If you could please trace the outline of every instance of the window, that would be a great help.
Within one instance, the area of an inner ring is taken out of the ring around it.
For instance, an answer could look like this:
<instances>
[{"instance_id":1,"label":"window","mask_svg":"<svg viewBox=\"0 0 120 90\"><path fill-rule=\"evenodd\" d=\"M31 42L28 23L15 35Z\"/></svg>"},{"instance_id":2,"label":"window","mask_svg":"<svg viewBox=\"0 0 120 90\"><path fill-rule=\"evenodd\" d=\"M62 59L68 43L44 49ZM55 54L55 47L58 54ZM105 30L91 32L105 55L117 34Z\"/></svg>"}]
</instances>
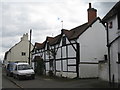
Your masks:
<instances>
[{"instance_id":1,"label":"window","mask_svg":"<svg viewBox=\"0 0 120 90\"><path fill-rule=\"evenodd\" d=\"M118 29L120 29L120 10L119 10L117 15L118 19Z\"/></svg>"},{"instance_id":2,"label":"window","mask_svg":"<svg viewBox=\"0 0 120 90\"><path fill-rule=\"evenodd\" d=\"M26 53L24 52L21 53L22 56L26 56Z\"/></svg>"},{"instance_id":3,"label":"window","mask_svg":"<svg viewBox=\"0 0 120 90\"><path fill-rule=\"evenodd\" d=\"M17 70L17 66L16 65L15 70Z\"/></svg>"},{"instance_id":4,"label":"window","mask_svg":"<svg viewBox=\"0 0 120 90\"><path fill-rule=\"evenodd\" d=\"M63 36L62 43L63 46L66 45L66 36Z\"/></svg>"},{"instance_id":5,"label":"window","mask_svg":"<svg viewBox=\"0 0 120 90\"><path fill-rule=\"evenodd\" d=\"M47 42L47 50L49 50L49 42Z\"/></svg>"},{"instance_id":6,"label":"window","mask_svg":"<svg viewBox=\"0 0 120 90\"><path fill-rule=\"evenodd\" d=\"M109 21L109 25L108 23L110 30L113 26L113 25L112 21L110 23Z\"/></svg>"},{"instance_id":7,"label":"window","mask_svg":"<svg viewBox=\"0 0 120 90\"><path fill-rule=\"evenodd\" d=\"M120 53L118 53L118 63L120 63Z\"/></svg>"}]
</instances>

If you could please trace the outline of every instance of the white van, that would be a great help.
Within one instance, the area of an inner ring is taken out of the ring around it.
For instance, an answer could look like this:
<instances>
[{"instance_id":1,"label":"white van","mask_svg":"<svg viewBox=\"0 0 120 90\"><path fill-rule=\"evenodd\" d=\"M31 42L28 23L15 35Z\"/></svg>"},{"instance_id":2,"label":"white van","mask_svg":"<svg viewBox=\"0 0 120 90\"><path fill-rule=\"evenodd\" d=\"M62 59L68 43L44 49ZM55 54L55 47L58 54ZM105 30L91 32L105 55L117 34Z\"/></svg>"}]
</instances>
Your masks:
<instances>
[{"instance_id":1,"label":"white van","mask_svg":"<svg viewBox=\"0 0 120 90\"><path fill-rule=\"evenodd\" d=\"M35 73L32 67L27 63L15 63L13 67L13 77L20 80L21 79L29 78L34 79L35 77Z\"/></svg>"}]
</instances>

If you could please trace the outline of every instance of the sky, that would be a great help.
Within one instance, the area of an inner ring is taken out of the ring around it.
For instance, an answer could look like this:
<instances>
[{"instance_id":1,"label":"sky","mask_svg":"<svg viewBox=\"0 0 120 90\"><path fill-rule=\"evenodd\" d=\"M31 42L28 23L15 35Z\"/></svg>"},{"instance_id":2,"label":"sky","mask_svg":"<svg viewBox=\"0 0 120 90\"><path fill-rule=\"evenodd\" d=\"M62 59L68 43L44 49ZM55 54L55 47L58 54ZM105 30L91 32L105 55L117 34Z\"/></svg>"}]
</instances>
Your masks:
<instances>
[{"instance_id":1,"label":"sky","mask_svg":"<svg viewBox=\"0 0 120 90\"><path fill-rule=\"evenodd\" d=\"M31 39L33 44L36 42L42 43L46 38L48 36L53 37L61 33L61 30L62 28L70 30L71 29L83 24L87 22L87 10L89 6L89 3L92 3L92 7L96 9L97 9L97 16L101 18L102 19L107 13L119 0L1 0L0 3L0 60L3 60L5 52L7 51L13 46L20 41L20 38L24 35L22 34L27 33L29 34L31 28L32 30L32 35ZM63 22L63 23L61 22L62 20Z\"/></svg>"}]
</instances>

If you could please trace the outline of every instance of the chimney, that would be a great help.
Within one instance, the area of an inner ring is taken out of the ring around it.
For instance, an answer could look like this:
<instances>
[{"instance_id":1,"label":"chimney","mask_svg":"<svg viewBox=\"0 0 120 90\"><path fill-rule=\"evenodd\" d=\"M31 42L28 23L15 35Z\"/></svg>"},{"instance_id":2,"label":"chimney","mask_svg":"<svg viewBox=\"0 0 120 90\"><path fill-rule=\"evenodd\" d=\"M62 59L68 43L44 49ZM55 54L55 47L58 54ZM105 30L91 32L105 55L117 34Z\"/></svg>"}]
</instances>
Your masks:
<instances>
[{"instance_id":1,"label":"chimney","mask_svg":"<svg viewBox=\"0 0 120 90\"><path fill-rule=\"evenodd\" d=\"M21 37L21 41L25 41L28 40L28 33L24 34L23 33L23 37Z\"/></svg>"},{"instance_id":2,"label":"chimney","mask_svg":"<svg viewBox=\"0 0 120 90\"><path fill-rule=\"evenodd\" d=\"M88 23L92 22L97 16L97 10L93 8L92 7L90 2L89 4L89 8L87 9L88 13Z\"/></svg>"}]
</instances>

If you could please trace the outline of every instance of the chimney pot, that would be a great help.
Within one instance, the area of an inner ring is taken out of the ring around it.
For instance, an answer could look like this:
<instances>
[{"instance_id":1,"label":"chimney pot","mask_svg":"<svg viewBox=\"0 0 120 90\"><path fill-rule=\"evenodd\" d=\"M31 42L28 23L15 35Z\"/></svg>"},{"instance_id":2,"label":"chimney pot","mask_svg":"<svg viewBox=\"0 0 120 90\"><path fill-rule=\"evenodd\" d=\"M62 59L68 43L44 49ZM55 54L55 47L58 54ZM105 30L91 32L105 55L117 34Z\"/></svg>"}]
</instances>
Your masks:
<instances>
[{"instance_id":1,"label":"chimney pot","mask_svg":"<svg viewBox=\"0 0 120 90\"><path fill-rule=\"evenodd\" d=\"M91 3L89 3L89 8L91 8Z\"/></svg>"},{"instance_id":2,"label":"chimney pot","mask_svg":"<svg viewBox=\"0 0 120 90\"><path fill-rule=\"evenodd\" d=\"M97 10L93 8L92 9L91 3L89 3L89 7L87 11L88 11L88 23L92 22L97 16Z\"/></svg>"}]
</instances>

